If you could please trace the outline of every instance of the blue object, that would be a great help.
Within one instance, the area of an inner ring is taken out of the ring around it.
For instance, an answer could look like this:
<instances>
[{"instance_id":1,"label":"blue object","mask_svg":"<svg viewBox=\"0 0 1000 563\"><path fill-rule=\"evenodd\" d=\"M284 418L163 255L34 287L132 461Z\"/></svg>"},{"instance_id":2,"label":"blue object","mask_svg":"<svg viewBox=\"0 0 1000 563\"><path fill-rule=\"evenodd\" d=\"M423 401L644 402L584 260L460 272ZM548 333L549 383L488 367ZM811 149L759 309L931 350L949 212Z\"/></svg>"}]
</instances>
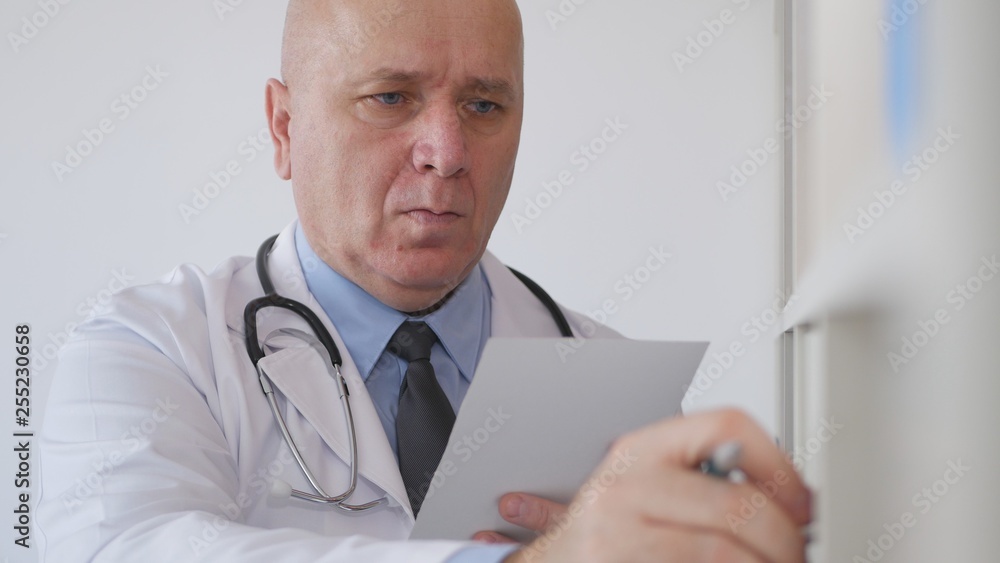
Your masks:
<instances>
[{"instance_id":1,"label":"blue object","mask_svg":"<svg viewBox=\"0 0 1000 563\"><path fill-rule=\"evenodd\" d=\"M505 545L487 545L471 547L464 549L457 553L447 560L447 563L500 563L509 555L517 549L518 545L514 544L509 544Z\"/></svg>"},{"instance_id":2,"label":"blue object","mask_svg":"<svg viewBox=\"0 0 1000 563\"><path fill-rule=\"evenodd\" d=\"M921 90L920 61L919 55L923 4L910 0L887 0L885 15L880 25L886 41L887 93L886 112L894 156L898 163L902 163L911 156L915 142L914 135L920 124ZM910 14L905 9L912 9L913 4L919 7Z\"/></svg>"}]
</instances>

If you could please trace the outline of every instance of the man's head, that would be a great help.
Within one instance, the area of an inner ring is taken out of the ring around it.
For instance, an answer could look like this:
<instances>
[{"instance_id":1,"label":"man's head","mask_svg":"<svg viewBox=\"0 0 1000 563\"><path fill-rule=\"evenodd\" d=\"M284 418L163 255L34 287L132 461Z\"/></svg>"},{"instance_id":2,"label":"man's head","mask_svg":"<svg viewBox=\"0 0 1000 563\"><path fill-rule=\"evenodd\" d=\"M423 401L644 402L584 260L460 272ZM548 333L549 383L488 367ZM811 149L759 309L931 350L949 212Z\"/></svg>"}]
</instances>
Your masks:
<instances>
[{"instance_id":1,"label":"man's head","mask_svg":"<svg viewBox=\"0 0 1000 563\"><path fill-rule=\"evenodd\" d=\"M267 112L276 149L275 164L280 177L291 179L299 217L310 245L325 262L391 307L411 311L432 305L466 277L482 255L510 188L520 134L523 109L523 42L519 12L514 0L290 0L282 57L283 83L272 79L267 86Z\"/></svg>"}]
</instances>

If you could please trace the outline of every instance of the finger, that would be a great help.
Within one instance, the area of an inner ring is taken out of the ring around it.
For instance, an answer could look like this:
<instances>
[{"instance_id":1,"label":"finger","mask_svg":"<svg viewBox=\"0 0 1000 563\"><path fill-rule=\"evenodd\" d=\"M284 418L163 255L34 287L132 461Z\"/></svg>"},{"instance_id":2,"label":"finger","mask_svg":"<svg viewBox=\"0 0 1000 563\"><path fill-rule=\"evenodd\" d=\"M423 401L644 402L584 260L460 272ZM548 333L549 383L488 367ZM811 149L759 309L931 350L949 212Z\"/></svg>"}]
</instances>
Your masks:
<instances>
[{"instance_id":1,"label":"finger","mask_svg":"<svg viewBox=\"0 0 1000 563\"><path fill-rule=\"evenodd\" d=\"M544 531L551 525L555 523L555 519L567 512L567 506L539 497L524 493L509 493L501 497L499 505L500 514L506 521L534 531Z\"/></svg>"},{"instance_id":2,"label":"finger","mask_svg":"<svg viewBox=\"0 0 1000 563\"><path fill-rule=\"evenodd\" d=\"M698 467L702 461L709 458L716 447L726 442L737 441L743 446L739 467L746 475L750 483L782 482L774 496L774 500L791 515L795 523L803 525L811 521L811 494L789 460L774 444L769 436L748 415L736 410L727 410L697 413L680 418L671 418L643 428L625 437L616 444L616 448L633 447L635 455L643 452L659 457L669 465L689 468Z\"/></svg>"},{"instance_id":3,"label":"finger","mask_svg":"<svg viewBox=\"0 0 1000 563\"><path fill-rule=\"evenodd\" d=\"M747 483L734 483L687 470L673 469L665 471L658 466L636 468L635 473L623 476L621 492L646 517L660 523L698 528L720 535L727 536L770 561L794 561L803 558L805 543L798 525L785 510L770 497L755 486Z\"/></svg>"},{"instance_id":4,"label":"finger","mask_svg":"<svg viewBox=\"0 0 1000 563\"><path fill-rule=\"evenodd\" d=\"M490 531L480 531L472 536L472 540L487 543L494 544L519 543L519 542L502 534Z\"/></svg>"}]
</instances>

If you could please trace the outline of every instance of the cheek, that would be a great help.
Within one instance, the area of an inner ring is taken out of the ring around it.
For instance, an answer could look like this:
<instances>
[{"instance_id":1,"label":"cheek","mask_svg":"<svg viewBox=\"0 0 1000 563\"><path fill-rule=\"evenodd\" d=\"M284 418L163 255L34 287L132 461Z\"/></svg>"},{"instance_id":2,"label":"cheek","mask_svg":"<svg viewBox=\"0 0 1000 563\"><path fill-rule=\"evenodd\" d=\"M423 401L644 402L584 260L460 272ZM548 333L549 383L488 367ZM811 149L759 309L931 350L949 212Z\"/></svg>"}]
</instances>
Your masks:
<instances>
[{"instance_id":1,"label":"cheek","mask_svg":"<svg viewBox=\"0 0 1000 563\"><path fill-rule=\"evenodd\" d=\"M322 207L334 207L340 210L351 209L360 214L368 214L381 206L388 180L393 176L393 168L387 157L386 145L342 128L325 135L310 130L293 160L293 180L308 190L313 203Z\"/></svg>"},{"instance_id":2,"label":"cheek","mask_svg":"<svg viewBox=\"0 0 1000 563\"><path fill-rule=\"evenodd\" d=\"M509 180L505 179L501 182L494 182L487 197L488 205L488 209L487 213L490 220L495 222L497 218L500 214L506 202L509 190Z\"/></svg>"},{"instance_id":3,"label":"cheek","mask_svg":"<svg viewBox=\"0 0 1000 563\"><path fill-rule=\"evenodd\" d=\"M506 201L513 176L515 159L517 151L516 143L513 148L503 147L507 150L501 150L491 153L491 165L485 170L479 185L484 186L483 191L476 195L488 218L495 221L499 215ZM497 159L496 154L502 155Z\"/></svg>"}]
</instances>

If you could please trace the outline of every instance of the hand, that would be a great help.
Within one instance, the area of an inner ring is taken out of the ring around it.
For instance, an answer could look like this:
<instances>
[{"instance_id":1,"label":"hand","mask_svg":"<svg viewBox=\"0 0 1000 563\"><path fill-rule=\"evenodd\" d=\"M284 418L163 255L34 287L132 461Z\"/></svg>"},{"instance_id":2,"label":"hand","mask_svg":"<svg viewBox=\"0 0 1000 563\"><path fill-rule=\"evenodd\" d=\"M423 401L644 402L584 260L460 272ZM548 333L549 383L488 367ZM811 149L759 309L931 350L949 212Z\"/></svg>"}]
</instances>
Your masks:
<instances>
[{"instance_id":1,"label":"hand","mask_svg":"<svg viewBox=\"0 0 1000 563\"><path fill-rule=\"evenodd\" d=\"M522 493L508 493L501 498L498 504L500 513L505 520L517 525L540 533L544 532L563 518L568 511L568 506L533 495ZM472 540L488 543L518 543L517 541L502 534L492 531L481 531L473 535Z\"/></svg>"},{"instance_id":2,"label":"hand","mask_svg":"<svg viewBox=\"0 0 1000 563\"><path fill-rule=\"evenodd\" d=\"M500 503L501 515L509 522L544 533L528 546L509 556L507 562L601 562L674 561L803 562L805 542L799 528L811 520L811 495L789 461L751 419L739 411L727 410L664 420L621 437L568 507L521 492L503 496ZM747 477L743 484L703 475L698 468L717 445L736 440L744 447L740 467ZM485 541L512 541L494 532L481 532L473 538Z\"/></svg>"}]
</instances>

